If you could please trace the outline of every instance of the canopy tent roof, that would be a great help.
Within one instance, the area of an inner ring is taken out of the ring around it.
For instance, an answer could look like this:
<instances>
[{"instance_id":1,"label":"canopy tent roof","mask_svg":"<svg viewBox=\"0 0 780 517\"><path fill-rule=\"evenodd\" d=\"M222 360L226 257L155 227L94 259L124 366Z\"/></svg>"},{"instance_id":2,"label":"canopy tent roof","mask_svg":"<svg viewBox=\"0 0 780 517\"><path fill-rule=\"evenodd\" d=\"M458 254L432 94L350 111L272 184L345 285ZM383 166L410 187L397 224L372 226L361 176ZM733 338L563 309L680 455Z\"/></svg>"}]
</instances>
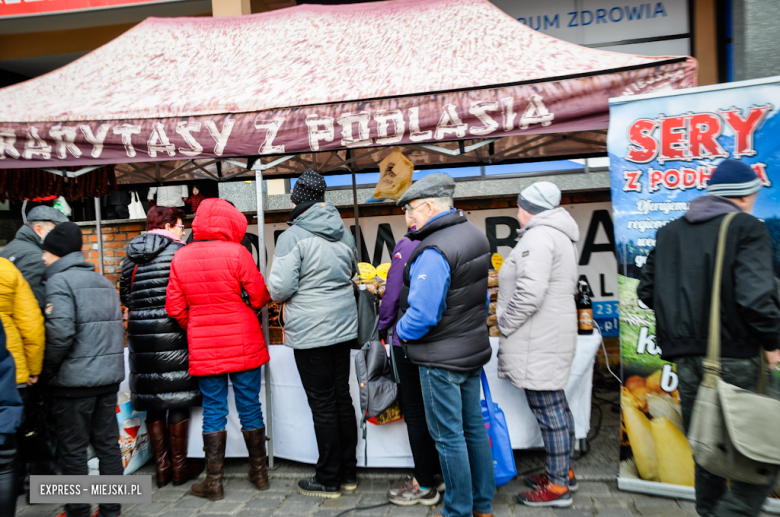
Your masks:
<instances>
[{"instance_id":1,"label":"canopy tent roof","mask_svg":"<svg viewBox=\"0 0 780 517\"><path fill-rule=\"evenodd\" d=\"M156 161L168 162L164 170L176 170L175 161L190 160L184 169L198 170L198 163L232 157L253 157L233 164L264 168L284 155L331 152L318 161L345 167L344 161L374 170L382 152L364 156L362 163L355 159L365 148L398 145L447 157L448 161L484 163L527 159L518 152L557 143L547 156L603 153L609 97L694 86L696 65L694 59L635 56L582 47L540 34L511 18L485 0L400 0L335 6L305 5L245 17L148 19L115 40L57 71L0 91L0 168L49 167ZM283 168L268 170L267 175L295 173L297 160ZM569 134L572 138L538 140L539 133ZM450 151L431 150L431 143L465 141L442 146ZM494 144L477 152L486 139Z\"/></svg>"}]
</instances>

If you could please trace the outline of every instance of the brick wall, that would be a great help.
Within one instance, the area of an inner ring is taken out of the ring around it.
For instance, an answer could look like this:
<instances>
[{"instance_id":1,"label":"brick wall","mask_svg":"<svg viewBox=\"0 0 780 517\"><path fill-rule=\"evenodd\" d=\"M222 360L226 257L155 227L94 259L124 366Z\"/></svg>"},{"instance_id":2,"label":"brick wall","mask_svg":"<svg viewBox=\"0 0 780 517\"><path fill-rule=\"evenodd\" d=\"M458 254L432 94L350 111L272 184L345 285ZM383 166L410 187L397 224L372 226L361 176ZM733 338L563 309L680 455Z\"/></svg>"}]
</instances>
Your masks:
<instances>
[{"instance_id":1,"label":"brick wall","mask_svg":"<svg viewBox=\"0 0 780 517\"><path fill-rule=\"evenodd\" d=\"M120 263L126 255L125 251L128 241L142 233L146 225L139 223L123 223L111 223L102 225L102 232L104 267L104 276L116 284L119 280L120 274ZM82 249L88 262L95 264L96 270L99 263L97 244L97 235L95 226L81 225L84 238L84 244Z\"/></svg>"}]
</instances>

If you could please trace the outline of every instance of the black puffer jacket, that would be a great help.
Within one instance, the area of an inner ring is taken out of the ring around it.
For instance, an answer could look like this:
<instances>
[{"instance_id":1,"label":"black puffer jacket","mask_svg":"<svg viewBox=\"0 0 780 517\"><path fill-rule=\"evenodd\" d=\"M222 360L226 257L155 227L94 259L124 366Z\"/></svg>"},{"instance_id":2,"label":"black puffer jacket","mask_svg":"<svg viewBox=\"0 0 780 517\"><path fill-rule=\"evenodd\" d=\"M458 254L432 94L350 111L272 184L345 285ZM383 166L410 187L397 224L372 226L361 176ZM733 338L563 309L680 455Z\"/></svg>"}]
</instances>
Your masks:
<instances>
[{"instance_id":1,"label":"black puffer jacket","mask_svg":"<svg viewBox=\"0 0 780 517\"><path fill-rule=\"evenodd\" d=\"M655 311L657 342L662 350L662 358L672 361L681 356L706 356L713 274L719 230L726 213L741 211L738 206L726 198L715 196L702 196L690 202L690 208L685 216L670 223L657 231L657 245L648 256L637 290L638 298ZM726 242L721 293L721 356L728 358L749 358L758 356L760 346L769 351L780 348L780 303L773 278L772 261L772 242L766 225L752 215L740 214L731 221Z\"/></svg>"},{"instance_id":2,"label":"black puffer jacket","mask_svg":"<svg viewBox=\"0 0 780 517\"><path fill-rule=\"evenodd\" d=\"M127 257L121 264L120 293L123 304L130 309L128 325L128 345L130 353L130 385L133 408L140 411L156 411L200 405L201 399L197 380L189 376L188 369L188 346L186 333L175 320L169 318L165 309L166 291L169 282L170 266L175 252L183 246L169 238L158 234L150 233L136 237L127 246Z\"/></svg>"}]
</instances>

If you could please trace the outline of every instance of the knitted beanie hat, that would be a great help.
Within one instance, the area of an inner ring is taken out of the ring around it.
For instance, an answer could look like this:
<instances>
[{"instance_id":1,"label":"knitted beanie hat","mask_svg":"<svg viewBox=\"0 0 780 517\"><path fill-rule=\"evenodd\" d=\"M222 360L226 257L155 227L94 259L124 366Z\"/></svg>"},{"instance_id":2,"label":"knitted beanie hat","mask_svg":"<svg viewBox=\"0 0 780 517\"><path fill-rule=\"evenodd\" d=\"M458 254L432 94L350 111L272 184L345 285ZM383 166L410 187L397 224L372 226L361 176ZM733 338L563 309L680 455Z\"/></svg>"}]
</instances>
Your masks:
<instances>
[{"instance_id":1,"label":"knitted beanie hat","mask_svg":"<svg viewBox=\"0 0 780 517\"><path fill-rule=\"evenodd\" d=\"M752 194L758 191L763 187L763 183L750 166L741 161L730 159L723 161L712 174L706 187L709 194L724 197L744 197Z\"/></svg>"},{"instance_id":2,"label":"knitted beanie hat","mask_svg":"<svg viewBox=\"0 0 780 517\"><path fill-rule=\"evenodd\" d=\"M550 182L536 182L521 192L518 196L518 205L528 212L535 215L547 210L555 208L560 204L561 198L561 191L556 185Z\"/></svg>"},{"instance_id":3,"label":"knitted beanie hat","mask_svg":"<svg viewBox=\"0 0 780 517\"><path fill-rule=\"evenodd\" d=\"M61 258L71 253L82 250L82 232L78 225L72 222L65 222L58 225L48 233L42 244L42 249L51 253Z\"/></svg>"},{"instance_id":4,"label":"knitted beanie hat","mask_svg":"<svg viewBox=\"0 0 780 517\"><path fill-rule=\"evenodd\" d=\"M323 177L312 169L308 169L299 177L293 189L291 196L291 201L297 205L309 201L324 201L324 195L326 187L326 183Z\"/></svg>"}]
</instances>

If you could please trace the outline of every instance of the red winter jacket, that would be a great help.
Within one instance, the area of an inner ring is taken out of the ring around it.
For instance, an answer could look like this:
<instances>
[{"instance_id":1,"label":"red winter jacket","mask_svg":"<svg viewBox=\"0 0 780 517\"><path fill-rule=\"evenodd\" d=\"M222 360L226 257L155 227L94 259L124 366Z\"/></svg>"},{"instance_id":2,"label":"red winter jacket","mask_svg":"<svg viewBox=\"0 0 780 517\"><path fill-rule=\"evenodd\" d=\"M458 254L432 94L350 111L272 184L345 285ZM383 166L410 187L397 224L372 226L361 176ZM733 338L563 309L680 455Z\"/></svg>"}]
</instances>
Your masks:
<instances>
[{"instance_id":1,"label":"red winter jacket","mask_svg":"<svg viewBox=\"0 0 780 517\"><path fill-rule=\"evenodd\" d=\"M245 216L224 200L213 198L202 201L193 223L194 241L176 252L171 265L165 310L187 331L189 350L189 373L195 377L243 371L258 367L270 361L258 317L242 298L242 287L246 292L252 308L259 310L269 302L270 296L262 276L259 272L250 253L240 243L246 232L247 224Z\"/></svg>"}]
</instances>

